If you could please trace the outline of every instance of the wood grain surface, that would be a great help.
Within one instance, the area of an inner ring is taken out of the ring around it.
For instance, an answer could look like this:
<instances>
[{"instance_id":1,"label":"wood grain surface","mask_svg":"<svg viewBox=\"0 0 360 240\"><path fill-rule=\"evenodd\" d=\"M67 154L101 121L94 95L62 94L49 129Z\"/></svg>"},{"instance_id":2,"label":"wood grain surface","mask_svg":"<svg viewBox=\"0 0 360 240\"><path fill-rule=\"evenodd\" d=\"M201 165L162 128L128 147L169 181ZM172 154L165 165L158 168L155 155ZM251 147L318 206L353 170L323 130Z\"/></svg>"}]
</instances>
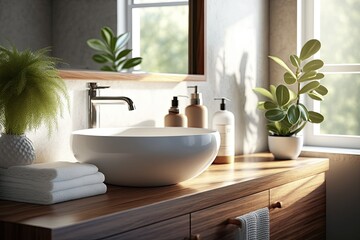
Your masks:
<instances>
[{"instance_id":1,"label":"wood grain surface","mask_svg":"<svg viewBox=\"0 0 360 240\"><path fill-rule=\"evenodd\" d=\"M105 72L85 70L59 70L59 76L65 80L112 80L135 81L158 82L170 82L193 81L205 81L205 75L185 74L174 74L152 73L125 73L109 72Z\"/></svg>"},{"instance_id":2,"label":"wood grain surface","mask_svg":"<svg viewBox=\"0 0 360 240\"><path fill-rule=\"evenodd\" d=\"M271 154L258 154L237 156L234 164L212 165L201 175L193 179L176 185L153 188L136 188L113 186L108 186L108 192L102 195L45 206L0 200L0 239L11 234L18 234L27 233L27 239L40 239L31 236L27 231L30 226L45 234L50 232L53 239L69 239L79 237L89 239L104 238L141 227L217 205L229 201L267 190L284 184L321 173L328 170L328 160L320 158L301 158L297 160L281 161L274 161Z\"/></svg>"},{"instance_id":3,"label":"wood grain surface","mask_svg":"<svg viewBox=\"0 0 360 240\"><path fill-rule=\"evenodd\" d=\"M271 220L271 239L291 239L295 240L312 239L326 239L325 233L326 227L326 207L325 184L325 175L324 173L293 182L270 190L270 201L274 202L282 200L282 209L277 209L270 214Z\"/></svg>"},{"instance_id":4,"label":"wood grain surface","mask_svg":"<svg viewBox=\"0 0 360 240\"><path fill-rule=\"evenodd\" d=\"M268 207L269 201L269 191L263 191L263 192L255 194L235 200L231 201L221 204L199 211L191 213L191 233L194 235L199 235L200 239L213 240L231 240L235 239L235 229L238 227L228 223L227 219L236 217L250 212L261 208Z\"/></svg>"}]
</instances>

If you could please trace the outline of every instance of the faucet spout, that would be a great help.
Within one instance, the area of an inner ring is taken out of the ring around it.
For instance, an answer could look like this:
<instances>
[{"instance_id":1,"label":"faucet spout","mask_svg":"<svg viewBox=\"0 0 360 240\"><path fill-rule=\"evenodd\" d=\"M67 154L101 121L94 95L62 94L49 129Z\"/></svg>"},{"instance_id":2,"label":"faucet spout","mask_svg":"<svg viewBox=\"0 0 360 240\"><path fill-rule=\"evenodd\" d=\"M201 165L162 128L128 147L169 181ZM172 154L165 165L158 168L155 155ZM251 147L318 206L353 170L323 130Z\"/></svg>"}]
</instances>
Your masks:
<instances>
[{"instance_id":1,"label":"faucet spout","mask_svg":"<svg viewBox=\"0 0 360 240\"><path fill-rule=\"evenodd\" d=\"M99 120L100 110L98 109L98 105L109 104L122 104L127 103L129 111L135 110L135 105L132 100L128 97L122 96L98 96L99 94L99 89L109 88L109 86L98 86L97 83L91 82L93 83L89 83L89 88L88 97L89 95L88 104L88 108L89 128L96 128L100 126Z\"/></svg>"},{"instance_id":2,"label":"faucet spout","mask_svg":"<svg viewBox=\"0 0 360 240\"><path fill-rule=\"evenodd\" d=\"M113 96L95 96L97 97L92 97L91 101L93 102L91 103L95 105L100 104L123 104L124 102L128 104L128 107L129 111L136 110L135 105L131 99L127 97L121 96L117 97Z\"/></svg>"}]
</instances>

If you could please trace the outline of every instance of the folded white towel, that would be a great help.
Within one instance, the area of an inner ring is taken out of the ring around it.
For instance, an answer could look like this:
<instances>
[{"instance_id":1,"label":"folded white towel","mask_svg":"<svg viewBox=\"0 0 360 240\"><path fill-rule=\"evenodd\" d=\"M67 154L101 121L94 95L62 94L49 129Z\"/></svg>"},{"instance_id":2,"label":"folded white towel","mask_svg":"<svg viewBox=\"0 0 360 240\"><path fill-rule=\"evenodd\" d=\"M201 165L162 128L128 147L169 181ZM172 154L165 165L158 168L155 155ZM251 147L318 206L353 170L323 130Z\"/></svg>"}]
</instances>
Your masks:
<instances>
[{"instance_id":1,"label":"folded white towel","mask_svg":"<svg viewBox=\"0 0 360 240\"><path fill-rule=\"evenodd\" d=\"M15 188L27 190L31 190L35 189L42 192L53 192L72 188L99 183L103 183L105 179L104 175L100 172L97 173L76 178L68 180L60 181L35 181L27 179L13 177L5 176L0 174L0 187L5 188Z\"/></svg>"},{"instance_id":2,"label":"folded white towel","mask_svg":"<svg viewBox=\"0 0 360 240\"><path fill-rule=\"evenodd\" d=\"M13 188L6 188L0 187L0 199L16 201L31 203L47 205L75 199L87 197L102 194L106 192L107 188L104 183L95 184L89 185L69 189L61 191L51 192L42 192L34 190L28 190Z\"/></svg>"},{"instance_id":3,"label":"folded white towel","mask_svg":"<svg viewBox=\"0 0 360 240\"><path fill-rule=\"evenodd\" d=\"M270 227L269 214L269 210L266 206L266 208L259 209L253 212L254 213L256 218L257 234L257 239L260 240L269 240L270 238Z\"/></svg>"},{"instance_id":4,"label":"folded white towel","mask_svg":"<svg viewBox=\"0 0 360 240\"><path fill-rule=\"evenodd\" d=\"M25 179L29 179L35 181L61 181L68 180L92 174L98 172L98 168L94 165L90 164L80 163L64 162L60 161L58 162L54 162L34 164L23 166L13 166L6 169L0 169L0 175L10 177Z\"/></svg>"},{"instance_id":5,"label":"folded white towel","mask_svg":"<svg viewBox=\"0 0 360 240\"><path fill-rule=\"evenodd\" d=\"M254 213L252 212L238 217L237 218L241 223L241 228L238 228L236 231L236 239L239 240L257 240L257 234L256 217Z\"/></svg>"}]
</instances>

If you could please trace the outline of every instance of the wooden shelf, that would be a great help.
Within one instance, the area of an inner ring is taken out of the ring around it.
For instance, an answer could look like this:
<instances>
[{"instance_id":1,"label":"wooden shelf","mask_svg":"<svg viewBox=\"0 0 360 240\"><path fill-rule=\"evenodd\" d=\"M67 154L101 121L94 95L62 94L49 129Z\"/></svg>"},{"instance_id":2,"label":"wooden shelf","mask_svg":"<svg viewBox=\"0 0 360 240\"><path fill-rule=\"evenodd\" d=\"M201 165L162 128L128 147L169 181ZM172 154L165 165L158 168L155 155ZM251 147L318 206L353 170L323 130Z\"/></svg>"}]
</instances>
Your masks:
<instances>
[{"instance_id":1,"label":"wooden shelf","mask_svg":"<svg viewBox=\"0 0 360 240\"><path fill-rule=\"evenodd\" d=\"M176 74L154 73L122 73L101 71L79 70L59 70L59 76L65 80L118 80L129 81L152 82L171 82L192 81L205 81L205 75L185 74Z\"/></svg>"},{"instance_id":2,"label":"wooden shelf","mask_svg":"<svg viewBox=\"0 0 360 240\"><path fill-rule=\"evenodd\" d=\"M136 188L112 186L108 186L108 192L102 195L45 206L0 200L0 229L29 228L35 229L44 234L50 234L53 239L60 239L78 236L96 238L106 237L143 226L186 214L213 206L228 201L253 194L307 177L327 171L329 166L328 159L320 158L301 158L297 160L281 161L274 161L269 153L238 156L234 164L212 165L201 175L191 180L176 185L152 188Z\"/></svg>"}]
</instances>

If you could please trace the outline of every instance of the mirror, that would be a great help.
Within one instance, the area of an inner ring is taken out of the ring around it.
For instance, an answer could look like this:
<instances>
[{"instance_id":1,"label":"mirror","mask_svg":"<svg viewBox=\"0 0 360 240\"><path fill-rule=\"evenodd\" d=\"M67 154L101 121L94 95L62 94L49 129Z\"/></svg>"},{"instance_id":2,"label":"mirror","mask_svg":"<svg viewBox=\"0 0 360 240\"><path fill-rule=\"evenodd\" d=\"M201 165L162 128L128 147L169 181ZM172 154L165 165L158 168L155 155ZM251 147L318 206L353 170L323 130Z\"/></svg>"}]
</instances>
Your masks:
<instances>
[{"instance_id":1,"label":"mirror","mask_svg":"<svg viewBox=\"0 0 360 240\"><path fill-rule=\"evenodd\" d=\"M114 29L122 29L117 23L117 19L126 14L126 5L123 7L119 7L122 3L126 4L127 0L63 0L59 1L53 0L17 0L16 3L11 0L0 0L0 45L6 45L10 42L20 49L30 48L31 49L39 49L48 46L52 46L52 54L69 64L63 70L64 65L60 66L61 70L61 76L66 79L89 79L99 80L103 79L112 80L122 79L131 80L151 81L155 80L158 81L204 80L204 15L205 0L189 0L189 42L188 46L189 66L189 74L157 73L122 73L95 71L95 69L99 69L100 65L95 63L91 58L95 52L86 45L86 41L91 38L100 38L100 28L106 25ZM118 14L120 10L123 14Z\"/></svg>"}]
</instances>

